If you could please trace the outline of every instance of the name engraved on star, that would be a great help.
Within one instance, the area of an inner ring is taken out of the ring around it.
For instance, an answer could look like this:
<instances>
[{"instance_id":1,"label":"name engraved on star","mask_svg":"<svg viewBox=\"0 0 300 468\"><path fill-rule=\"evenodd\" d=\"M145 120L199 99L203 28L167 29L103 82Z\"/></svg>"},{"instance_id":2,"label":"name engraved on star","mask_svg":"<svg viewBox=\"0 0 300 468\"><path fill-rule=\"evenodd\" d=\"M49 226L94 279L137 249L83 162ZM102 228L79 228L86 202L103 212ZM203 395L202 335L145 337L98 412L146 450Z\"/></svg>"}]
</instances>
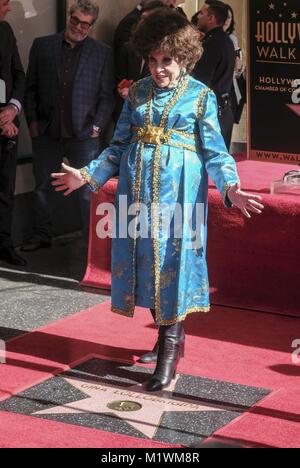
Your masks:
<instances>
[{"instance_id":1,"label":"name engraved on star","mask_svg":"<svg viewBox=\"0 0 300 468\"><path fill-rule=\"evenodd\" d=\"M107 387L103 387L96 385L85 384L81 385L82 390L83 389L90 390L94 390L106 392L108 391L108 388Z\"/></svg>"},{"instance_id":2,"label":"name engraved on star","mask_svg":"<svg viewBox=\"0 0 300 468\"><path fill-rule=\"evenodd\" d=\"M82 384L81 387L84 390L95 390L101 392L105 392L110 391L111 395L115 395L118 397L123 397L141 400L154 402L159 404L172 406L183 407L190 411L198 409L198 405L183 401L164 399L159 397L156 397L146 394L117 389L113 391L113 387L104 387L96 385ZM133 411L128 409L126 410L123 408L122 410L118 405L123 402L118 401L109 403L109 408L120 411ZM132 400L130 403L134 404L132 403L139 404L133 401ZM116 403L116 408L112 406Z\"/></svg>"},{"instance_id":3,"label":"name engraved on star","mask_svg":"<svg viewBox=\"0 0 300 468\"><path fill-rule=\"evenodd\" d=\"M178 376L170 385L167 390L161 394L155 395L145 393L143 384L133 384L128 387L118 386L108 383L101 382L97 383L70 377L63 377L63 380L86 395L86 398L64 404L33 413L35 415L55 415L108 414L112 417L116 416L118 420L122 420L147 437L151 439L155 436L157 429L160 425L164 412L177 412L187 413L191 411L198 413L214 412L218 413L224 411L224 408L213 403L191 400L185 397L173 396L179 377ZM139 408L139 411L128 411L128 409Z\"/></svg>"},{"instance_id":4,"label":"name engraved on star","mask_svg":"<svg viewBox=\"0 0 300 468\"><path fill-rule=\"evenodd\" d=\"M180 407L184 407L188 410L194 410L198 408L198 405L195 405L188 402L182 402L165 399L157 397L150 396L146 394L141 393L129 392L117 390L113 393L116 395L121 396L131 397L129 398L137 399L159 403L165 406L167 405Z\"/></svg>"}]
</instances>

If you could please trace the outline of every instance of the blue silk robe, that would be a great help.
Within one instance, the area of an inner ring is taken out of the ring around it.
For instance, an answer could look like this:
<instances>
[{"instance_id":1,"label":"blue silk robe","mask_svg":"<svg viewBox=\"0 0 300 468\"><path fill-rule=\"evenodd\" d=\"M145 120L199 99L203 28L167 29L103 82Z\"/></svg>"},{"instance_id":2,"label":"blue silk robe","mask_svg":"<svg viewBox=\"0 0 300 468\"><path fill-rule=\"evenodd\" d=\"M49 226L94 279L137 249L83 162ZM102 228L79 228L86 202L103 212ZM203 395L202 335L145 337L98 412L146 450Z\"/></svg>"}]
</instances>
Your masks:
<instances>
[{"instance_id":1,"label":"blue silk robe","mask_svg":"<svg viewBox=\"0 0 300 468\"><path fill-rule=\"evenodd\" d=\"M170 325L185 319L190 312L209 312L209 286L206 259L208 180L209 175L222 195L226 204L231 206L226 194L229 187L239 182L234 159L227 152L218 122L216 99L214 93L203 84L185 74L175 89L162 89L157 87L150 76L134 84L125 104L110 145L100 156L80 171L93 191L97 191L112 177L119 174L119 179L116 202L117 214L116 236L113 240L112 253L112 311L132 317L136 306L156 309L156 320L159 325ZM151 204L169 206L172 220L175 203L192 205L191 225L196 226L196 204L204 208L204 219L202 227L202 245L191 249L191 236L183 213L183 234L179 238L174 235L175 224L171 222L170 235L166 235L161 226L159 211L154 208L151 212ZM148 237L128 236L119 233L119 215L124 216L128 226L134 226L133 232L138 233L140 224L134 222L135 216L126 216L126 210L132 203L143 203L149 210L146 216L153 229L153 235ZM119 196L123 196L122 207L120 200Z\"/></svg>"}]
</instances>

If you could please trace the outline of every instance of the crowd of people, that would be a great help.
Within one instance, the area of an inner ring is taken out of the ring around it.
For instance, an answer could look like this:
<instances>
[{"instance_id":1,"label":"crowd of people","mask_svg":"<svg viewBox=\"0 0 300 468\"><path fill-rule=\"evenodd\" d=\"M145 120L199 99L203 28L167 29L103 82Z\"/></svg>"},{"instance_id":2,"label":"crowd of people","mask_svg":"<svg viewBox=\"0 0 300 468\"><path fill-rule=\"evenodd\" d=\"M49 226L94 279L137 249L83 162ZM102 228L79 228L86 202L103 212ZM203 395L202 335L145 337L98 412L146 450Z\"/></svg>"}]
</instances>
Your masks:
<instances>
[{"instance_id":1,"label":"crowd of people","mask_svg":"<svg viewBox=\"0 0 300 468\"><path fill-rule=\"evenodd\" d=\"M141 362L156 362L155 372L147 384L147 391L157 391L167 386L175 375L179 359L183 356L185 337L183 323L189 313L209 311L209 289L206 258L208 175L221 193L226 206L239 208L246 217L263 212L261 197L242 192L235 162L229 151L234 116L232 98L235 93L234 79L243 73L243 65L235 33L233 11L227 4L216 0L206 1L190 23L176 0L143 1L121 21L116 30L113 50L88 36L98 18L99 6L92 0L77 0L71 7L66 30L59 34L35 39L31 49L26 81L12 30L4 19L10 8L9 0L0 0L0 81L2 89L0 119L0 259L16 265L24 265L25 261L14 249L11 238L11 221L15 176L18 117L23 104L32 140L34 173L36 181L35 198L35 236L22 246L23 251L29 252L51 245L51 173L55 190L68 195L78 189L85 236L87 241L89 221L89 192L98 190L112 177L119 176L115 207L119 210L119 196L125 196L129 205L145 203L151 214L151 237L140 238L136 221L133 236L114 238L112 250L112 311L132 318L136 306L149 308L158 329L158 338L154 351L141 358ZM185 222L180 240L176 236L176 228L173 224L167 237L162 230L158 206L167 205L173 219L177 202L204 207L202 244L191 248ZM101 149L101 137L113 115L116 121L115 132L109 147ZM236 94L237 108L242 98ZM62 164L64 156L71 165ZM115 95L119 97L115 106Z\"/></svg>"},{"instance_id":2,"label":"crowd of people","mask_svg":"<svg viewBox=\"0 0 300 468\"><path fill-rule=\"evenodd\" d=\"M90 38L89 34L99 15L99 8L96 2L87 0L76 1L71 8L66 30L59 34L35 39L31 48L26 81L13 32L4 18L11 8L9 0L0 0L1 82L5 84L5 95L0 103L0 181L0 259L16 265L25 265L25 261L13 247L11 236L11 226L14 198L19 117L23 105L32 140L33 158L33 170L36 184L34 194L34 234L30 239L26 239L20 250L28 253L51 245L51 233L52 217L50 173L58 170L65 156L74 167L80 168L95 159L104 146L105 129L112 118L117 123L131 86L139 80L150 75L148 61L138 54L131 39L135 29L147 16L167 10L179 13L186 19L185 11L178 5L185 2L174 0L143 0L119 23L114 35L113 49ZM219 1L208 0L194 16L192 22L198 31L204 52L191 75L208 86L217 94L219 122L228 151L230 147L233 123L239 121L245 98L241 93L237 80L243 76L244 68L235 30L234 14L231 7ZM79 195L84 238L87 243L89 233L89 191L84 187Z\"/></svg>"}]
</instances>

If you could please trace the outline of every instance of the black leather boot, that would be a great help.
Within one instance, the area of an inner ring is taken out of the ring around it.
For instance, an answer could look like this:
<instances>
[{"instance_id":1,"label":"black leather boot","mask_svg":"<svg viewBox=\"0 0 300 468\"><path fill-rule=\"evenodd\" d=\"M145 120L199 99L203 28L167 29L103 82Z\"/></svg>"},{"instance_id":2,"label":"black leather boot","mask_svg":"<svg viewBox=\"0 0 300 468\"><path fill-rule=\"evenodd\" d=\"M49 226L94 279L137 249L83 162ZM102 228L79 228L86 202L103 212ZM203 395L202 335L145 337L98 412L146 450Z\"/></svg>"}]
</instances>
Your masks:
<instances>
[{"instance_id":1,"label":"black leather boot","mask_svg":"<svg viewBox=\"0 0 300 468\"><path fill-rule=\"evenodd\" d=\"M180 358L184 356L184 350L185 336L182 322L179 322L171 326L160 326L159 331L159 345L157 365L154 373L147 385L146 388L149 392L159 391L168 386L176 376L176 370Z\"/></svg>"},{"instance_id":2,"label":"black leather boot","mask_svg":"<svg viewBox=\"0 0 300 468\"><path fill-rule=\"evenodd\" d=\"M20 256L15 250L13 247L8 247L4 248L0 248L0 261L4 261L12 265L19 266L25 266L27 265L27 261Z\"/></svg>"},{"instance_id":3,"label":"black leather boot","mask_svg":"<svg viewBox=\"0 0 300 468\"><path fill-rule=\"evenodd\" d=\"M157 362L158 346L158 339L152 351L145 354L141 356L139 360L136 362L146 364L153 363ZM156 310L150 309L150 310L150 311L155 323L156 316L155 311Z\"/></svg>"}]
</instances>

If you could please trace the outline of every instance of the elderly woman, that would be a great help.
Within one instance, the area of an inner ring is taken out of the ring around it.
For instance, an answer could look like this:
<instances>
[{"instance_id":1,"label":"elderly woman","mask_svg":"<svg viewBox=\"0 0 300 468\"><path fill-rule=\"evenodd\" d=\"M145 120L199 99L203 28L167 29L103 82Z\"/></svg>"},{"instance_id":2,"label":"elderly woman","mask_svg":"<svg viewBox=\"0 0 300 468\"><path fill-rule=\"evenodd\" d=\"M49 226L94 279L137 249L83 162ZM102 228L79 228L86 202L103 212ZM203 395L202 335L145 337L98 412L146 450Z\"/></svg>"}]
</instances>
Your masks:
<instances>
[{"instance_id":1,"label":"elderly woman","mask_svg":"<svg viewBox=\"0 0 300 468\"><path fill-rule=\"evenodd\" d=\"M148 63L151 75L135 84L131 89L120 118L111 144L97 159L79 171L64 165L62 174L53 174L56 191L64 191L66 195L86 184L96 192L112 177L119 174L116 207L125 217L124 198L129 206L135 204L134 216L127 215L126 221L131 235L119 234L116 227L116 236L113 240L112 263L112 311L133 318L135 306L145 307L151 310L159 329L157 362L155 372L147 384L147 391L157 391L169 385L176 372L177 365L184 352L184 337L183 322L189 313L209 311L209 287L205 254L206 248L207 203L208 195L208 174L213 179L227 206L237 205L248 218L251 212L260 213L263 207L259 202L262 198L241 192L234 159L227 153L218 123L216 97L206 86L190 77L189 73L201 55L201 48L196 29L181 15L172 11L157 11L140 23L131 40L138 51ZM142 235L141 225L145 220L150 222L151 236ZM170 220L168 234L164 230L165 212L160 206L167 207ZM191 242L191 230L198 232L201 242ZM182 230L178 226L178 205L182 208Z\"/></svg>"}]
</instances>

